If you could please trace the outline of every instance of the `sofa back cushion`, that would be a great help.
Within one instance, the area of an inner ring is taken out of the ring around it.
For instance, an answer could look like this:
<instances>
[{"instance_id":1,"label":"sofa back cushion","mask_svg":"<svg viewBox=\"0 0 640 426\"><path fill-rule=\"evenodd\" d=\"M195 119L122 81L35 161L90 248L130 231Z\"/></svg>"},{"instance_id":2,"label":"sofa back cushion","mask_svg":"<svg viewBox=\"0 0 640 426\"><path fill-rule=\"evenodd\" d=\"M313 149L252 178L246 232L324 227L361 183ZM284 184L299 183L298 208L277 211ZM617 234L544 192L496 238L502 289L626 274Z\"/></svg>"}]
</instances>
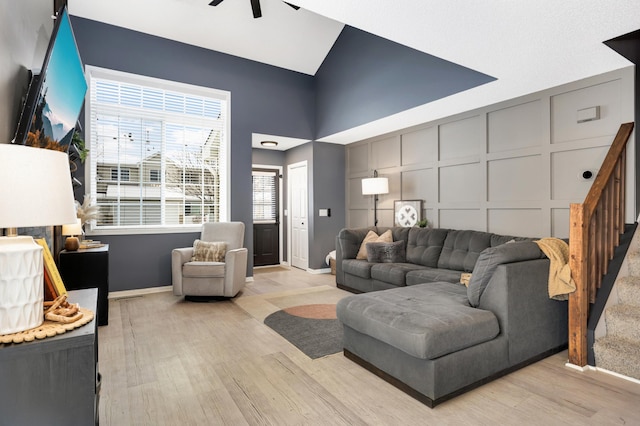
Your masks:
<instances>
[{"instance_id":1,"label":"sofa back cushion","mask_svg":"<svg viewBox=\"0 0 640 426\"><path fill-rule=\"evenodd\" d=\"M446 237L438 262L437 267L465 272L470 272L472 271L481 252L491 246L491 237L493 234L479 231L463 230L449 230Z\"/></svg>"},{"instance_id":2,"label":"sofa back cushion","mask_svg":"<svg viewBox=\"0 0 640 426\"><path fill-rule=\"evenodd\" d=\"M406 251L406 256L407 262L420 265L434 268L438 267L438 260L441 254L448 231L447 229L434 229L413 227L409 229Z\"/></svg>"},{"instance_id":3,"label":"sofa back cushion","mask_svg":"<svg viewBox=\"0 0 640 426\"><path fill-rule=\"evenodd\" d=\"M505 243L512 242L517 241L515 242L522 241L533 241L540 238L519 237L513 236L508 236L496 234L491 234L491 248Z\"/></svg>"},{"instance_id":4,"label":"sofa back cushion","mask_svg":"<svg viewBox=\"0 0 640 426\"><path fill-rule=\"evenodd\" d=\"M536 259L540 259L545 257L543 253L535 242L531 241L518 241L516 242L506 243L498 246L485 249L480 255L474 268L467 290L467 295L471 306L475 307L479 306L481 296L489 283L498 265L503 264Z\"/></svg>"},{"instance_id":5,"label":"sofa back cushion","mask_svg":"<svg viewBox=\"0 0 640 426\"><path fill-rule=\"evenodd\" d=\"M339 260L346 259L355 259L363 241L368 232L372 230L377 233L374 227L368 228L354 228L350 229L346 228L342 229L339 233L336 241L337 251L336 255L338 256L338 251L341 256Z\"/></svg>"},{"instance_id":6,"label":"sofa back cushion","mask_svg":"<svg viewBox=\"0 0 640 426\"><path fill-rule=\"evenodd\" d=\"M411 228L407 227L377 227L378 236L390 229L393 237L392 241L404 241L405 245L408 240L408 235Z\"/></svg>"}]
</instances>

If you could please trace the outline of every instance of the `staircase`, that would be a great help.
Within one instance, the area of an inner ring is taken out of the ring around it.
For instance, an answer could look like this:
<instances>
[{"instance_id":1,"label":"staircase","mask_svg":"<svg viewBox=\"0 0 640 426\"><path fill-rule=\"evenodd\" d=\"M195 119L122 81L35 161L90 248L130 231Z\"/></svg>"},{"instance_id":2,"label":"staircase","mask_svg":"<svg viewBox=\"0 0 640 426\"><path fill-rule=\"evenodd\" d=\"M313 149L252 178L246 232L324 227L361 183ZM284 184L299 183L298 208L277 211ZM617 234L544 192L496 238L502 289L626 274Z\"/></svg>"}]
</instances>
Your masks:
<instances>
[{"instance_id":1,"label":"staircase","mask_svg":"<svg viewBox=\"0 0 640 426\"><path fill-rule=\"evenodd\" d=\"M609 304L605 310L606 335L596 340L593 346L596 366L629 377L640 380L640 232L636 232L626 258L628 275L618 278L609 301L617 300L617 304Z\"/></svg>"}]
</instances>

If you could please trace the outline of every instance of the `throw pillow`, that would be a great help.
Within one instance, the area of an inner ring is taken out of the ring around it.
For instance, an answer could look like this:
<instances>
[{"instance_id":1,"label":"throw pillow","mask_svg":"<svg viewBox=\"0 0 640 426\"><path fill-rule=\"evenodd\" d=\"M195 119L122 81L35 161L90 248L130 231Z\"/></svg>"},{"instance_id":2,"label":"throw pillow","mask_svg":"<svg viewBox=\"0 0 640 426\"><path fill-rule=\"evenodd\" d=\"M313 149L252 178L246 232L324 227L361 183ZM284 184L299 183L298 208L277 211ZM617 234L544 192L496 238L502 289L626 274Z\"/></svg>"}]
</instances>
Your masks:
<instances>
[{"instance_id":1,"label":"throw pillow","mask_svg":"<svg viewBox=\"0 0 640 426\"><path fill-rule=\"evenodd\" d=\"M365 237L361 245L356 258L362 260L367 259L367 253L366 244L370 242L392 242L393 238L391 230L386 230L383 234L379 236L373 231L369 231Z\"/></svg>"},{"instance_id":2,"label":"throw pillow","mask_svg":"<svg viewBox=\"0 0 640 426\"><path fill-rule=\"evenodd\" d=\"M198 239L194 241L194 252L191 261L218 262L224 262L227 248L227 242L207 242Z\"/></svg>"},{"instance_id":3,"label":"throw pillow","mask_svg":"<svg viewBox=\"0 0 640 426\"><path fill-rule=\"evenodd\" d=\"M397 263L406 261L406 256L405 252L404 241L401 240L389 243L383 242L370 242L366 244L368 262L373 263Z\"/></svg>"}]
</instances>

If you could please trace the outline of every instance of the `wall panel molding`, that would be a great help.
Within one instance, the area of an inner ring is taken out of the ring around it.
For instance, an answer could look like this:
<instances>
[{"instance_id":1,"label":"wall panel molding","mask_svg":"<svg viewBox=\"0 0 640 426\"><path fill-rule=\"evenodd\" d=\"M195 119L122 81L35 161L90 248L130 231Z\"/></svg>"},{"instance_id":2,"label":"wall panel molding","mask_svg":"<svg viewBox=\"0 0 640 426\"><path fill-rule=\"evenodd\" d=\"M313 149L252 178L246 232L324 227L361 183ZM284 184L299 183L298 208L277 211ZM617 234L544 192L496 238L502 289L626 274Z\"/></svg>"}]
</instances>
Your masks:
<instances>
[{"instance_id":1,"label":"wall panel molding","mask_svg":"<svg viewBox=\"0 0 640 426\"><path fill-rule=\"evenodd\" d=\"M580 170L598 168L621 123L635 120L633 97L627 94L634 92L634 70L631 67L561 86L378 137L356 142L347 146L349 160L346 173L351 191L357 191L352 181L372 175L374 169L390 179L390 194L380 197L378 216L380 226L393 226L393 199L423 199L425 215L434 227L469 229L534 237L551 236L566 238L569 231L568 214L570 202L582 202L591 183L578 178ZM626 222L635 221L635 149L631 143L628 148ZM353 203L347 202L349 227L371 226L373 221L373 198L363 201L369 204L369 215L362 215L363 200L352 193ZM577 123L577 110L594 105L600 105L601 119L583 123ZM350 159L365 152L371 160L366 176L362 172L362 161Z\"/></svg>"}]
</instances>

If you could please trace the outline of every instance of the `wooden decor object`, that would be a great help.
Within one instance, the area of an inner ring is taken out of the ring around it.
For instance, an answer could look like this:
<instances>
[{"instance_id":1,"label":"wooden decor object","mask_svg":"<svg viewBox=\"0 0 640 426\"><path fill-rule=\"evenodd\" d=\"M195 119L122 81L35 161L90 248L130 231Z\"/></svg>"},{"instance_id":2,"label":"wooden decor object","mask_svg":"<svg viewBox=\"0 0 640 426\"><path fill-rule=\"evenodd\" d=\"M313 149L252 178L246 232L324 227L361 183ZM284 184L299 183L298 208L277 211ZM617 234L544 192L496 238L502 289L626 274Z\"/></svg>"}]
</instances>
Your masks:
<instances>
[{"instance_id":1,"label":"wooden decor object","mask_svg":"<svg viewBox=\"0 0 640 426\"><path fill-rule=\"evenodd\" d=\"M94 318L94 314L91 310L83 308L79 308L80 312L83 314L81 318L72 323L63 323L45 320L41 326L20 332L4 335L0 335L0 344L29 342L38 339L43 339L65 333L88 323Z\"/></svg>"}]
</instances>

